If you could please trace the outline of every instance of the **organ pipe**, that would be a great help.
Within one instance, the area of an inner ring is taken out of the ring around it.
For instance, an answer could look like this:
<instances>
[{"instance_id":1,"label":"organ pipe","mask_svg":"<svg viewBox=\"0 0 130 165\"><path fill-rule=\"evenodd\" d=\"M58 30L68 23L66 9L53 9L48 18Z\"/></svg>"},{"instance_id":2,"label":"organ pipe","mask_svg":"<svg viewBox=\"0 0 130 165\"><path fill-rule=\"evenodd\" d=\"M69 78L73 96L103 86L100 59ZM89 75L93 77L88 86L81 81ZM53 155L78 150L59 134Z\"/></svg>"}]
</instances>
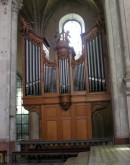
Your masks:
<instances>
[{"instance_id":1,"label":"organ pipe","mask_svg":"<svg viewBox=\"0 0 130 165\"><path fill-rule=\"evenodd\" d=\"M97 91L97 75L98 77L97 72L97 65L96 54L95 47L96 49L95 45L96 47L95 43L95 39L94 37L92 43L93 51L93 55L94 69L94 85L95 83L94 87L96 87L93 89Z\"/></svg>"},{"instance_id":2,"label":"organ pipe","mask_svg":"<svg viewBox=\"0 0 130 165\"><path fill-rule=\"evenodd\" d=\"M39 90L38 94L42 93L41 92L40 78L41 77L40 72L40 60L41 62L40 55L40 50L41 52L40 47L38 47L38 92Z\"/></svg>"},{"instance_id":3,"label":"organ pipe","mask_svg":"<svg viewBox=\"0 0 130 165\"><path fill-rule=\"evenodd\" d=\"M89 44L90 48L89 46L90 50L90 59L91 71L91 75L92 79L91 80L92 85L91 88L92 86L91 91L94 91L94 69L93 56L92 43L92 41L90 41L90 46Z\"/></svg>"},{"instance_id":4,"label":"organ pipe","mask_svg":"<svg viewBox=\"0 0 130 165\"><path fill-rule=\"evenodd\" d=\"M36 83L34 82L36 82L35 75L36 75L35 68L35 45L33 43L33 92L34 96L36 92L35 90L36 88L35 87Z\"/></svg>"},{"instance_id":5,"label":"organ pipe","mask_svg":"<svg viewBox=\"0 0 130 165\"><path fill-rule=\"evenodd\" d=\"M32 44L30 40L29 43L29 67L30 65L29 69L30 75L29 73L30 79L29 85L30 89L30 95L32 95Z\"/></svg>"},{"instance_id":6,"label":"organ pipe","mask_svg":"<svg viewBox=\"0 0 130 165\"><path fill-rule=\"evenodd\" d=\"M89 85L89 91L92 92L96 92L105 91L105 82L104 65L103 54L102 37L102 31L99 31L96 29L92 31L93 32L89 34L91 35L88 35L86 46L87 54L88 73Z\"/></svg>"},{"instance_id":7,"label":"organ pipe","mask_svg":"<svg viewBox=\"0 0 130 165\"><path fill-rule=\"evenodd\" d=\"M89 91L91 91L92 83L91 82L92 78L91 75L92 77L91 72L91 66L90 53L90 46L88 42L87 43L87 47L88 53L87 54L88 60L88 64L87 62L88 66L88 72L89 86Z\"/></svg>"},{"instance_id":8,"label":"organ pipe","mask_svg":"<svg viewBox=\"0 0 130 165\"><path fill-rule=\"evenodd\" d=\"M43 60L43 68L41 68L41 52L42 52L41 48L42 42L40 43L37 42L30 37L24 38L25 46L25 92L26 96L31 95L41 95L41 89L42 85L41 78L41 73L43 73L44 87L44 93L47 93L56 92L56 84L59 85L59 93L62 94L68 94L70 91L71 81L70 77L72 74L73 78L73 87L74 91L82 91L86 90L86 68L85 63L86 65L85 59L82 58L77 60L72 59L67 55L62 55L58 54L57 57L57 67L56 69L56 64L50 62L46 60ZM89 88L89 92L100 92L105 91L106 82L105 81L105 77L104 64L103 55L102 36L101 31L98 31L92 35L88 35L88 37L85 44L86 44L87 59L88 75L87 73L88 78ZM56 78L56 74L59 74L57 75L58 79ZM73 64L71 65L72 60ZM72 66L72 69L69 67ZM40 70L43 69L44 71Z\"/></svg>"},{"instance_id":9,"label":"organ pipe","mask_svg":"<svg viewBox=\"0 0 130 165\"><path fill-rule=\"evenodd\" d=\"M101 69L101 74L102 80L101 78L102 86L102 90L105 90L105 80L104 71L103 58L102 45L101 33L100 35L99 33L99 43L100 55Z\"/></svg>"},{"instance_id":10,"label":"organ pipe","mask_svg":"<svg viewBox=\"0 0 130 165\"><path fill-rule=\"evenodd\" d=\"M26 64L25 69L26 74L25 72L26 77L25 81L26 79L25 84L26 91L25 94L28 95L29 93L29 77L28 72L29 74L28 67L29 69L28 62L29 64L28 53L28 41L26 38L25 43L25 50L26 56L25 60Z\"/></svg>"},{"instance_id":11,"label":"organ pipe","mask_svg":"<svg viewBox=\"0 0 130 165\"><path fill-rule=\"evenodd\" d=\"M101 74L100 69L101 71L100 66L101 68L100 62L99 49L98 38L98 34L96 37L96 53L97 59L96 57L97 61L97 75L98 87L98 91L101 91Z\"/></svg>"}]
</instances>

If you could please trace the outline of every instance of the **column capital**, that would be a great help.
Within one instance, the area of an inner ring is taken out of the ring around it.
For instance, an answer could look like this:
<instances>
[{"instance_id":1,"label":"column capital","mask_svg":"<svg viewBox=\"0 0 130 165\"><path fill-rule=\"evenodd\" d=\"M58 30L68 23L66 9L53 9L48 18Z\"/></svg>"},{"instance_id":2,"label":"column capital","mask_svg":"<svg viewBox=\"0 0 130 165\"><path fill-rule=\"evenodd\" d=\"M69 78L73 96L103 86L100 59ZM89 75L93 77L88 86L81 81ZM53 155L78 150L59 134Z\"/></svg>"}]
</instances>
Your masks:
<instances>
[{"instance_id":1,"label":"column capital","mask_svg":"<svg viewBox=\"0 0 130 165\"><path fill-rule=\"evenodd\" d=\"M12 0L12 11L17 12L17 14L22 7L23 5L23 0Z\"/></svg>"},{"instance_id":2,"label":"column capital","mask_svg":"<svg viewBox=\"0 0 130 165\"><path fill-rule=\"evenodd\" d=\"M2 5L7 5L8 4L8 0L1 0Z\"/></svg>"},{"instance_id":3,"label":"column capital","mask_svg":"<svg viewBox=\"0 0 130 165\"><path fill-rule=\"evenodd\" d=\"M6 8L9 2L9 0L0 0L1 3L4 7L4 14L7 14L7 9Z\"/></svg>"}]
</instances>

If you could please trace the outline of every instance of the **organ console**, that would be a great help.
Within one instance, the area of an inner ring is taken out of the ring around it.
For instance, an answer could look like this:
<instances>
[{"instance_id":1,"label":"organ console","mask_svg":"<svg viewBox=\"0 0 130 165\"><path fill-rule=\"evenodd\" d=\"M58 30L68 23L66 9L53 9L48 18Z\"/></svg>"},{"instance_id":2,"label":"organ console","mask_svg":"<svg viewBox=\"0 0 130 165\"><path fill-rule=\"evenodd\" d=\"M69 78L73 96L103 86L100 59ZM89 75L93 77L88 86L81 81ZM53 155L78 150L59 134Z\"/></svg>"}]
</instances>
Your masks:
<instances>
[{"instance_id":1,"label":"organ console","mask_svg":"<svg viewBox=\"0 0 130 165\"><path fill-rule=\"evenodd\" d=\"M43 39L35 34L33 30L26 30L26 27L23 28L23 47L23 91L24 95L23 100L23 105L29 109L27 110L31 110L31 107L37 106L39 108L38 112L40 116L39 129L40 127L40 139L49 140L57 140L80 139L85 139L92 138L92 122L91 118L93 111L93 103L99 105L105 102L110 102L110 95L108 87L108 83L107 75L108 75L105 64L107 57L104 47L105 43L105 35L103 29L96 26L90 30L90 32L82 34L82 38L84 47L83 53L79 59L75 60L73 54L73 49L69 46L68 41L59 39L56 44L55 50L56 52L55 61L53 62L49 61L46 57L45 51L43 49Z\"/></svg>"}]
</instances>

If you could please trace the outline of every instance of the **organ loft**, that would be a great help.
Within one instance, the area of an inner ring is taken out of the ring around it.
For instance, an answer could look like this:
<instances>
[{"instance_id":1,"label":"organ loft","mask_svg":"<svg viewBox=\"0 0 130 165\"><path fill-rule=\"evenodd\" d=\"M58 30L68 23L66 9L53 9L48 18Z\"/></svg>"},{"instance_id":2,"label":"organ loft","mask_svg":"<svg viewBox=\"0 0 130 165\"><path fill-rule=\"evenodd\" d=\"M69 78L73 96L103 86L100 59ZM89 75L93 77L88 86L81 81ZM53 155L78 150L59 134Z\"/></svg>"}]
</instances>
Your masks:
<instances>
[{"instance_id":1,"label":"organ loft","mask_svg":"<svg viewBox=\"0 0 130 165\"><path fill-rule=\"evenodd\" d=\"M39 123L38 127L39 133L39 139L44 140L78 140L89 139L93 138L93 136L97 137L96 133L95 134L91 131L97 131L99 130L92 125L96 124L92 122L94 112L100 109L107 109L110 105L110 101L111 97L110 94L108 74L107 51L106 43L105 32L103 28L96 25L88 32L82 34L82 39L83 45L82 54L79 59L75 59L75 53L72 47L69 46L69 32L56 33L54 37L55 41L54 45L55 53L55 57L53 62L48 59L43 48L44 43L43 39L39 37L29 28L23 23L24 26L22 31L23 35L23 91L24 94L23 99L23 106L31 112L37 113L39 117ZM33 135L33 129L32 132Z\"/></svg>"}]
</instances>

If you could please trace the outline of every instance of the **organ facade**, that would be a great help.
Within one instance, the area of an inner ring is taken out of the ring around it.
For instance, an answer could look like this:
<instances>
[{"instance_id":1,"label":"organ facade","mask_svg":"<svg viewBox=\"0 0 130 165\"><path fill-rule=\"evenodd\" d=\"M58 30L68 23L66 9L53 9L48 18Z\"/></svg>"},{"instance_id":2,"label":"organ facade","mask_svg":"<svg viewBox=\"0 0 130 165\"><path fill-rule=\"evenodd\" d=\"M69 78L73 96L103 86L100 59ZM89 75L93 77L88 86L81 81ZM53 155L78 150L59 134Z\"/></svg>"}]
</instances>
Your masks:
<instances>
[{"instance_id":1,"label":"organ facade","mask_svg":"<svg viewBox=\"0 0 130 165\"><path fill-rule=\"evenodd\" d=\"M105 47L105 32L103 28L96 26L94 27L87 33L82 34L82 40L83 52L79 59L75 60L75 56L73 48L69 46L68 37L60 37L56 40L55 49L55 58L54 62L48 60L44 51L43 48L44 43L42 38L38 37L30 28L28 31L25 25L23 32L23 91L24 95L23 100L23 105L31 112L33 111L39 114L39 139L46 140L58 140L89 139L93 138L93 125L92 121L93 115L97 110L106 108L110 103L111 97L110 97L108 76L107 51Z\"/></svg>"}]
</instances>

